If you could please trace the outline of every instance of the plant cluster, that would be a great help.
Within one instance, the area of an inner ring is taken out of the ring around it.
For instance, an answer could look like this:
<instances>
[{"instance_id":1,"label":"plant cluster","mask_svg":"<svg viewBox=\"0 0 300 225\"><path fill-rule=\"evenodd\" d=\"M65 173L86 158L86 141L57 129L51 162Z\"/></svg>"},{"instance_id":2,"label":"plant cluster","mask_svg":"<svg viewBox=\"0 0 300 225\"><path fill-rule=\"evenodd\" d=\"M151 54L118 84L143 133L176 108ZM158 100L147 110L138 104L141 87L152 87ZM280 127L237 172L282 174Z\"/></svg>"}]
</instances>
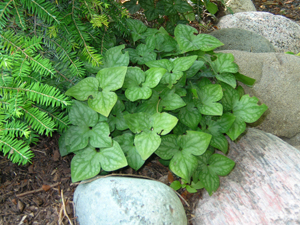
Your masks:
<instances>
[{"instance_id":1,"label":"plant cluster","mask_svg":"<svg viewBox=\"0 0 300 225\"><path fill-rule=\"evenodd\" d=\"M61 0L51 1L37 0L33 1L27 0L2 0L0 4L0 71L1 75L0 84L0 150L15 163L25 164L34 156L29 147L30 143L36 143L38 137L43 134L50 135L55 131L61 132L67 128L70 123L67 114L67 106L71 103L69 98L62 93L79 80L90 75L95 66L101 65L102 53L116 44L115 34L126 33L125 21L126 11L113 0L89 0L71 1Z\"/></svg>"},{"instance_id":2,"label":"plant cluster","mask_svg":"<svg viewBox=\"0 0 300 225\"><path fill-rule=\"evenodd\" d=\"M139 1L135 0L131 0L123 3L123 4L128 10L130 14L134 14L143 8L143 12L146 17L147 21L156 21L159 25L163 25L168 32L173 35L176 25L181 24L187 24L191 21L195 20L197 15L198 17L202 14L204 7L212 14L215 14L218 10L218 6L209 0L193 0L189 3L185 0L160 0L156 1L152 0L143 0Z\"/></svg>"},{"instance_id":3,"label":"plant cluster","mask_svg":"<svg viewBox=\"0 0 300 225\"><path fill-rule=\"evenodd\" d=\"M224 155L228 150L228 142L224 135L228 135L231 140L235 140L246 130L246 123L254 123L267 109L266 104L258 105L258 99L244 94L242 87L237 85L237 80L253 86L254 80L239 73L232 54L214 53L213 50L223 44L215 38L206 34L197 34L197 30L192 27L180 24L176 26L174 33L176 37L172 38L163 27L156 29L148 28L140 21L128 19L127 24L131 32L131 48L121 45L109 49L103 56L103 64L95 74L83 79L64 93L76 99L69 113L69 118L72 125L60 138L60 155L75 154L71 163L71 174L73 182L94 177L102 171L113 171L128 165L137 171L153 153L167 161L172 172L183 179L188 186L192 181L192 188L204 188L211 194L219 187L219 176L226 176L236 164Z\"/></svg>"}]
</instances>

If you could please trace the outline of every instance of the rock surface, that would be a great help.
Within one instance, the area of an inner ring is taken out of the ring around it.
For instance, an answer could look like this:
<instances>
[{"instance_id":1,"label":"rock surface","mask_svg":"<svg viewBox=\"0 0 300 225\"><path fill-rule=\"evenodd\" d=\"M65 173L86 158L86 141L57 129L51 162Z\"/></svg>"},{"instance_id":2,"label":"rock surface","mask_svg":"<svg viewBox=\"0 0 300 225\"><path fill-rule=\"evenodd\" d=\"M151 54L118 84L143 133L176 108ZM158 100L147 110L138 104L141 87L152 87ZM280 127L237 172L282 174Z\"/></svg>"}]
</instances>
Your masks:
<instances>
[{"instance_id":1,"label":"rock surface","mask_svg":"<svg viewBox=\"0 0 300 225\"><path fill-rule=\"evenodd\" d=\"M240 73L253 78L257 80L252 88L243 85L245 92L251 96L255 96L259 99L261 103L265 103L269 108L259 121L254 124L257 128L273 134L280 137L291 139L300 133L300 57L282 53L252 53L240 51L221 51L234 54L235 62L239 65ZM294 138L292 144L295 146L300 145L300 138Z\"/></svg>"},{"instance_id":2,"label":"rock surface","mask_svg":"<svg viewBox=\"0 0 300 225\"><path fill-rule=\"evenodd\" d=\"M300 26L293 21L283 16L275 15L265 12L242 12L231 15L227 15L221 18L217 25L219 29L228 28L238 28L248 30L256 33L266 38L272 43L275 48L277 52L282 52L291 51L296 53L300 52Z\"/></svg>"},{"instance_id":3,"label":"rock surface","mask_svg":"<svg viewBox=\"0 0 300 225\"><path fill-rule=\"evenodd\" d=\"M243 12L252 11L256 11L256 9L252 1L250 0L225 0L225 4L227 8L226 13L229 14L233 12L234 13ZM229 8L231 9L228 9Z\"/></svg>"},{"instance_id":4,"label":"rock surface","mask_svg":"<svg viewBox=\"0 0 300 225\"><path fill-rule=\"evenodd\" d=\"M225 28L223 29L214 31L209 34L220 40L225 45L215 49L218 50L237 50L251 52L275 52L274 46L265 38L260 35L253 32L241 29L235 28Z\"/></svg>"},{"instance_id":5,"label":"rock surface","mask_svg":"<svg viewBox=\"0 0 300 225\"><path fill-rule=\"evenodd\" d=\"M74 194L75 211L80 225L113 225L118 224L135 225L139 224L148 225L182 225L187 224L187 220L184 209L176 193L168 186L160 182L144 179L140 179L124 177L108 177L104 178L98 179L89 183L81 184L78 186Z\"/></svg>"},{"instance_id":6,"label":"rock surface","mask_svg":"<svg viewBox=\"0 0 300 225\"><path fill-rule=\"evenodd\" d=\"M218 225L223 224L238 225L245 224L249 225L268 224L276 224L280 225L287 224L300 224L300 168L299 164L300 160L300 152L296 149L275 136L256 129L250 128L245 136L244 136L236 143L230 141L230 150L228 156L236 162L236 166L228 176L220 178L220 188L210 197L205 191L202 199L198 202L195 213L194 225Z\"/></svg>"}]
</instances>

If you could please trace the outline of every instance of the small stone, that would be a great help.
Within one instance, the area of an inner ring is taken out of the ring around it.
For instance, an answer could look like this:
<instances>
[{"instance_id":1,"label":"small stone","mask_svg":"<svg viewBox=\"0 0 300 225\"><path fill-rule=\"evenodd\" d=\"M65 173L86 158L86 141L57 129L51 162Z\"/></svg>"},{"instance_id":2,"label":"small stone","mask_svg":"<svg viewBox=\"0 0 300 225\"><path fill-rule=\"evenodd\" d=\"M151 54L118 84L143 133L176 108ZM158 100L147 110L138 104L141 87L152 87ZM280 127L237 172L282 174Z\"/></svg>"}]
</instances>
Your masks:
<instances>
[{"instance_id":1,"label":"small stone","mask_svg":"<svg viewBox=\"0 0 300 225\"><path fill-rule=\"evenodd\" d=\"M74 195L75 211L79 224L84 225L111 224L123 224L129 225L133 224L156 225L162 224L169 225L182 225L187 224L187 219L183 206L175 192L168 186L160 182L145 179L141 179L120 177L108 177L104 178L98 179L89 183L81 184L77 187Z\"/></svg>"}]
</instances>

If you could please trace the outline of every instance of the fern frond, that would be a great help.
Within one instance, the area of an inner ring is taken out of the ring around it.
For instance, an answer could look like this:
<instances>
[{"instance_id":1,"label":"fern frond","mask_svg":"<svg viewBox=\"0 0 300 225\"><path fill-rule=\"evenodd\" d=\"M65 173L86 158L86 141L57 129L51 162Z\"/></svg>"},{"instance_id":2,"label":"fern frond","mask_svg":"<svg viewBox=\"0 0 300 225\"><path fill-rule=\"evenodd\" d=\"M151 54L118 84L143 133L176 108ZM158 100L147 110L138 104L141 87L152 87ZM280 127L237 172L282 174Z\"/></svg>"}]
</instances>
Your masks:
<instances>
[{"instance_id":1,"label":"fern frond","mask_svg":"<svg viewBox=\"0 0 300 225\"><path fill-rule=\"evenodd\" d=\"M44 20L45 20L46 23L50 24L55 21L55 22L59 24L60 22L58 18L58 14L56 8L55 10L55 6L52 1L42 0L22 0L20 1L26 9L28 9L31 14L35 14L36 15L40 18Z\"/></svg>"},{"instance_id":2,"label":"fern frond","mask_svg":"<svg viewBox=\"0 0 300 225\"><path fill-rule=\"evenodd\" d=\"M41 108L43 107L33 105L33 107L35 107L39 109L39 110L44 112L48 114L52 119L56 125L56 128L57 126L59 132L62 132L67 129L70 124L71 124L69 120L68 114L66 112L62 112L58 109L60 108L53 108L49 107L45 109Z\"/></svg>"},{"instance_id":3,"label":"fern frond","mask_svg":"<svg viewBox=\"0 0 300 225\"><path fill-rule=\"evenodd\" d=\"M54 76L54 71L51 63L49 59L43 58L42 57L42 56L38 54L34 56L33 55L33 51L41 48L41 38L36 38L34 37L29 40L27 38L25 43L23 38L18 35L16 35L11 31L7 31L2 33L0 33L0 45L2 45L4 50L11 54L15 54L17 52L21 53L23 57L30 62L30 67L31 65L32 69L44 76L51 75L51 77Z\"/></svg>"},{"instance_id":4,"label":"fern frond","mask_svg":"<svg viewBox=\"0 0 300 225\"><path fill-rule=\"evenodd\" d=\"M9 0L9 1L0 2L0 30L4 27L5 27L8 20L7 18L9 14L11 14L10 8L11 9L13 7L12 4L13 0Z\"/></svg>"},{"instance_id":5,"label":"fern frond","mask_svg":"<svg viewBox=\"0 0 300 225\"><path fill-rule=\"evenodd\" d=\"M20 121L12 121L10 122L6 122L2 128L0 126L0 137L1 135L4 136L17 137L21 137L23 136L27 138L29 137L30 131L27 124Z\"/></svg>"},{"instance_id":6,"label":"fern frond","mask_svg":"<svg viewBox=\"0 0 300 225\"><path fill-rule=\"evenodd\" d=\"M19 4L15 3L17 2L13 0L13 4L14 6L13 11L12 13L17 16L15 16L15 23L23 30L27 29L26 28L26 25L24 15L25 11L24 8L19 7Z\"/></svg>"},{"instance_id":7,"label":"fern frond","mask_svg":"<svg viewBox=\"0 0 300 225\"><path fill-rule=\"evenodd\" d=\"M55 124L47 115L47 113L39 111L37 108L35 108L28 106L30 107L19 107L24 111L24 115L25 119L27 122L32 128L34 130L39 134L41 135L45 133L46 135L50 135L51 136L53 131L55 131Z\"/></svg>"},{"instance_id":8,"label":"fern frond","mask_svg":"<svg viewBox=\"0 0 300 225\"><path fill-rule=\"evenodd\" d=\"M6 155L8 154L8 158L14 163L22 164L24 165L29 162L30 162L32 157L34 157L34 155L32 151L30 151L30 147L22 141L11 137L5 136L7 137L1 136L0 137L0 150L2 150L5 156Z\"/></svg>"}]
</instances>

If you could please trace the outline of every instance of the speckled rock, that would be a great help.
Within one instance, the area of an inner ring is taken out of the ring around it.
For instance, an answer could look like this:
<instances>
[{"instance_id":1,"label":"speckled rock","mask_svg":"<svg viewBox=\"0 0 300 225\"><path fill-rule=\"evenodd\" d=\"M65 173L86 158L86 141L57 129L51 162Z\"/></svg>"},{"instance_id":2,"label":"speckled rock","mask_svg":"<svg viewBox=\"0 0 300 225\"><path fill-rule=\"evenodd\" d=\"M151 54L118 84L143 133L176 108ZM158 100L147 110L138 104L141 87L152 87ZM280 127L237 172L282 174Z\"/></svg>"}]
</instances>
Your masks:
<instances>
[{"instance_id":1,"label":"speckled rock","mask_svg":"<svg viewBox=\"0 0 300 225\"><path fill-rule=\"evenodd\" d=\"M168 186L160 182L145 179L141 179L120 177L108 177L99 179L98 179L89 183L81 184L77 187L74 195L75 211L80 225L138 225L183 225L187 224L187 220L184 209L176 193Z\"/></svg>"},{"instance_id":2,"label":"speckled rock","mask_svg":"<svg viewBox=\"0 0 300 225\"><path fill-rule=\"evenodd\" d=\"M226 12L228 14L233 13L243 12L252 11L256 11L256 9L252 1L250 0L225 0L225 4L227 9ZM229 8L231 9L228 9Z\"/></svg>"},{"instance_id":3,"label":"speckled rock","mask_svg":"<svg viewBox=\"0 0 300 225\"><path fill-rule=\"evenodd\" d=\"M219 29L228 28L238 28L248 30L256 33L266 38L272 43L275 48L276 52L284 52L289 51L296 52L300 52L300 26L293 21L283 16L278 15L274 15L270 13L264 12L242 12L231 15L227 15L221 18L217 25Z\"/></svg>"},{"instance_id":4,"label":"speckled rock","mask_svg":"<svg viewBox=\"0 0 300 225\"><path fill-rule=\"evenodd\" d=\"M239 65L240 73L253 78L257 80L252 88L243 85L245 92L251 96L255 96L259 99L261 103L265 103L269 108L263 116L255 123L253 125L260 129L286 139L285 139L288 143L290 138L293 146L300 146L300 138L295 137L300 134L300 57L282 53L252 53L240 51L228 50L221 52L232 53L235 58L235 62Z\"/></svg>"},{"instance_id":5,"label":"speckled rock","mask_svg":"<svg viewBox=\"0 0 300 225\"><path fill-rule=\"evenodd\" d=\"M300 161L300 152L274 135L252 128L236 143L230 141L230 148L228 156L236 162L236 166L228 176L220 178L220 187L211 197L204 191L202 198L198 203L194 213L195 217L194 222L195 225L230 225L265 225L270 224L275 225L300 224Z\"/></svg>"},{"instance_id":6,"label":"speckled rock","mask_svg":"<svg viewBox=\"0 0 300 225\"><path fill-rule=\"evenodd\" d=\"M275 52L274 46L264 37L256 33L249 31L241 29L235 28L225 28L223 29L214 31L209 34L220 40L224 45L216 49L217 50L237 50L251 52Z\"/></svg>"}]
</instances>

